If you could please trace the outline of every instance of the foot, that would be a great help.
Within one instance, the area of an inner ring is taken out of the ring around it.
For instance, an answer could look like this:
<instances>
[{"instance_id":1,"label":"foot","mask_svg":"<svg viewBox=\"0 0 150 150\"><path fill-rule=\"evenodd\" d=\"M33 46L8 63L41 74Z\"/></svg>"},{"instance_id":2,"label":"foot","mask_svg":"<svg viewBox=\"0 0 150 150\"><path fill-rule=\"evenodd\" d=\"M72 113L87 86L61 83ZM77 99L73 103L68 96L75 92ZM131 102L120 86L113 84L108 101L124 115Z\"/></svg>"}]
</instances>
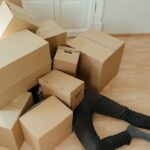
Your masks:
<instances>
[{"instance_id":1,"label":"foot","mask_svg":"<svg viewBox=\"0 0 150 150\"><path fill-rule=\"evenodd\" d=\"M150 142L150 133L149 133L142 131L131 125L129 125L127 129L127 131L131 136L133 138L140 138L145 139L145 140Z\"/></svg>"}]
</instances>

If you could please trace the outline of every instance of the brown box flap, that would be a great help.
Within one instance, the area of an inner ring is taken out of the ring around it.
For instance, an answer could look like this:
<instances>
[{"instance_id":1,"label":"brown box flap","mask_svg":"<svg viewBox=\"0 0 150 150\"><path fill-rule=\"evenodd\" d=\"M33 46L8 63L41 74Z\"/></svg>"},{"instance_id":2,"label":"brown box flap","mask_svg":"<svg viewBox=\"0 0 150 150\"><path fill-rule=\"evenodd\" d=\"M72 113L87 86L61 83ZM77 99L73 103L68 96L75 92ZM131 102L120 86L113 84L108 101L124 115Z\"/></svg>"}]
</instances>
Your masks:
<instances>
[{"instance_id":1,"label":"brown box flap","mask_svg":"<svg viewBox=\"0 0 150 150\"><path fill-rule=\"evenodd\" d=\"M38 25L40 26L36 33L37 35L44 39L47 39L61 34L65 33L64 29L55 22L56 21L50 20L46 20L48 21L45 21Z\"/></svg>"},{"instance_id":2,"label":"brown box flap","mask_svg":"<svg viewBox=\"0 0 150 150\"><path fill-rule=\"evenodd\" d=\"M6 1L7 4L9 8L14 16L20 19L28 22L35 26L36 29L38 29L38 27L39 21L32 15L30 14L32 13L30 13L23 8L20 7L16 5L9 1Z\"/></svg>"},{"instance_id":3,"label":"brown box flap","mask_svg":"<svg viewBox=\"0 0 150 150\"><path fill-rule=\"evenodd\" d=\"M14 124L15 124L23 110L25 109L27 103L30 101L30 104L32 104L32 100L31 97L32 97L31 93L27 92L26 92L22 94L15 99L7 105L4 107L0 109L0 127L11 129L12 129Z\"/></svg>"}]
</instances>

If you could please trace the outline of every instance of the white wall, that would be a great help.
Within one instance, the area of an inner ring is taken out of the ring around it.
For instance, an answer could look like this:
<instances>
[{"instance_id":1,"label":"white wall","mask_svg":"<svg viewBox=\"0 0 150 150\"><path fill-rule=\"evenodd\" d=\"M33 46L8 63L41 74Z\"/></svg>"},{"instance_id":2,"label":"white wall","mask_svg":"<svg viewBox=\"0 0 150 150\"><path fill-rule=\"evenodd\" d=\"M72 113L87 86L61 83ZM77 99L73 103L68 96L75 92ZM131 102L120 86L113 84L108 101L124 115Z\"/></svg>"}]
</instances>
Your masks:
<instances>
[{"instance_id":1,"label":"white wall","mask_svg":"<svg viewBox=\"0 0 150 150\"><path fill-rule=\"evenodd\" d=\"M99 9L102 9L103 4L101 3L99 4L98 2L102 1L103 2L104 1L104 9L103 18L101 18L101 13L97 14L99 19L99 21L97 20L98 26L100 21L102 21L103 25L103 31L105 32L117 34L130 33L150 33L150 0L97 0L98 5L101 5ZM36 16L40 19L54 18L55 13L54 2L56 0L22 0L24 8L31 12L32 14ZM97 11L100 12L100 10Z\"/></svg>"},{"instance_id":2,"label":"white wall","mask_svg":"<svg viewBox=\"0 0 150 150\"><path fill-rule=\"evenodd\" d=\"M30 12L30 13L40 20L46 20L50 18L53 19L54 17L54 0L22 0L22 2L23 8Z\"/></svg>"},{"instance_id":3,"label":"white wall","mask_svg":"<svg viewBox=\"0 0 150 150\"><path fill-rule=\"evenodd\" d=\"M150 33L150 0L104 0L105 2L103 18L103 31L110 33L120 34L125 33Z\"/></svg>"}]
</instances>

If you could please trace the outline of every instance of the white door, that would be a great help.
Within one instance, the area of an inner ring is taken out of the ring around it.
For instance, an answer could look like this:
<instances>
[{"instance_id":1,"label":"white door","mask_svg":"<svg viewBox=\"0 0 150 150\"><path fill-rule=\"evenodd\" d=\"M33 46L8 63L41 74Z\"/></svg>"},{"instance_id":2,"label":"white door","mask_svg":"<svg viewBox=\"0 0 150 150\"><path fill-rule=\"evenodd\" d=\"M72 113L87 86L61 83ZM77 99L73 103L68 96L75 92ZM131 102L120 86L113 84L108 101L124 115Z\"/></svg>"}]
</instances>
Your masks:
<instances>
[{"instance_id":1,"label":"white door","mask_svg":"<svg viewBox=\"0 0 150 150\"><path fill-rule=\"evenodd\" d=\"M85 30L89 29L89 28L94 26L94 22L95 6L95 0L55 0L55 19L58 24L59 24L69 32L69 33L74 34L85 31Z\"/></svg>"},{"instance_id":2,"label":"white door","mask_svg":"<svg viewBox=\"0 0 150 150\"><path fill-rule=\"evenodd\" d=\"M90 28L97 28L100 30L101 30L102 24L102 19L101 21L103 9L103 1L105 0L22 0L23 6L23 7L29 11L39 19L43 19L42 20L50 18L54 19L57 23L63 27L69 34L69 36L74 36L81 32L88 30Z\"/></svg>"}]
</instances>

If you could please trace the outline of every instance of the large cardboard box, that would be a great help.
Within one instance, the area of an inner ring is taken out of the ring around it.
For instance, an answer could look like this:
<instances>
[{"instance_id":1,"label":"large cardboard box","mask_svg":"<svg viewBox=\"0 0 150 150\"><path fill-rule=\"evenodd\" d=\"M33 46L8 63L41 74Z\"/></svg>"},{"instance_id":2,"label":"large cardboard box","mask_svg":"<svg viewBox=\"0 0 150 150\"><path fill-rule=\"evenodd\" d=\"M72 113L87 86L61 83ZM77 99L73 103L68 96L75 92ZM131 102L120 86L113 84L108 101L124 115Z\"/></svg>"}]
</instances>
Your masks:
<instances>
[{"instance_id":1,"label":"large cardboard box","mask_svg":"<svg viewBox=\"0 0 150 150\"><path fill-rule=\"evenodd\" d=\"M47 73L51 70L51 60L49 52L49 47L48 42L42 39L31 32L27 30L26 30L13 34L13 35L6 39L1 40L0 43L0 107L4 106L5 105L11 101L11 100L19 95L25 91L31 88L37 84L38 82L38 78L39 78Z\"/></svg>"},{"instance_id":2,"label":"large cardboard box","mask_svg":"<svg viewBox=\"0 0 150 150\"><path fill-rule=\"evenodd\" d=\"M37 35L46 40L49 42L51 53L51 57L54 58L57 48L60 45L66 45L66 33L63 28L58 25L55 21L51 20L46 20L48 21L44 21L40 24L38 25L40 26L36 33Z\"/></svg>"},{"instance_id":3,"label":"large cardboard box","mask_svg":"<svg viewBox=\"0 0 150 150\"><path fill-rule=\"evenodd\" d=\"M79 58L80 54L81 53L76 50L75 49L61 46L59 46L55 56L54 59L54 61L53 68L64 72L74 76L76 76L76 74Z\"/></svg>"},{"instance_id":4,"label":"large cardboard box","mask_svg":"<svg viewBox=\"0 0 150 150\"><path fill-rule=\"evenodd\" d=\"M20 115L21 115L28 109L32 106L32 94L28 92L25 92L13 100L9 104L4 107L0 109L0 145L8 148L12 150L19 150L24 140L24 139L21 127L18 119Z\"/></svg>"},{"instance_id":5,"label":"large cardboard box","mask_svg":"<svg viewBox=\"0 0 150 150\"><path fill-rule=\"evenodd\" d=\"M124 42L109 35L105 33L97 31L98 30L90 30L80 35L76 38L67 42L68 45L81 51L81 55L79 65L79 77L84 80L89 87L94 89L98 91L102 90L117 73L119 68L120 63L123 52L124 46Z\"/></svg>"},{"instance_id":6,"label":"large cardboard box","mask_svg":"<svg viewBox=\"0 0 150 150\"><path fill-rule=\"evenodd\" d=\"M54 95L56 96L67 105L72 109L74 110L79 104L83 99L84 97L84 82L78 79L67 74L57 70L54 70L50 73L49 73L43 77L39 79L39 83L41 86L42 91L45 97L46 96Z\"/></svg>"},{"instance_id":7,"label":"large cardboard box","mask_svg":"<svg viewBox=\"0 0 150 150\"><path fill-rule=\"evenodd\" d=\"M18 31L20 31L24 29L28 29L34 32L38 29L38 21L29 13L22 8L8 1L5 1L3 0L0 5L0 19L1 17L0 26L0 38L4 38Z\"/></svg>"},{"instance_id":8,"label":"large cardboard box","mask_svg":"<svg viewBox=\"0 0 150 150\"><path fill-rule=\"evenodd\" d=\"M52 150L66 138L72 131L72 111L68 108L60 101L54 96L52 96L47 99L37 106L29 111L20 118L21 126L23 130L24 136L29 145L31 145L34 150Z\"/></svg>"}]
</instances>

